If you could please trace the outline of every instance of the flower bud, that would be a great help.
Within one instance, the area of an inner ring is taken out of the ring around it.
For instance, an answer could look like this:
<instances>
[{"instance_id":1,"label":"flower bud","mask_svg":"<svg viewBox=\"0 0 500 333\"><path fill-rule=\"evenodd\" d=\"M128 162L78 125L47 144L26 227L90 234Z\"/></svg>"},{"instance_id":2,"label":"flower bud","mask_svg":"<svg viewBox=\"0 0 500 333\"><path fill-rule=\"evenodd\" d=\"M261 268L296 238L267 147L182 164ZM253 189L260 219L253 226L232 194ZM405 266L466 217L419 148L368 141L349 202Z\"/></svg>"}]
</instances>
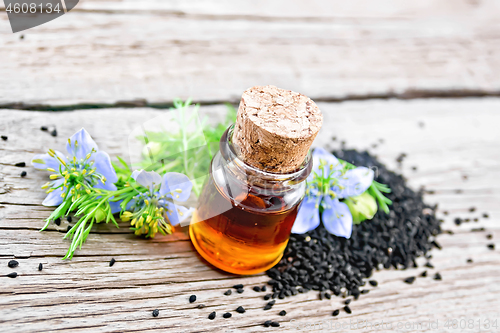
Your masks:
<instances>
[{"instance_id":1,"label":"flower bud","mask_svg":"<svg viewBox=\"0 0 500 333\"><path fill-rule=\"evenodd\" d=\"M105 209L99 208L95 211L94 216L96 220L96 223L98 223L102 221L106 218L106 214L104 210Z\"/></svg>"},{"instance_id":2,"label":"flower bud","mask_svg":"<svg viewBox=\"0 0 500 333\"><path fill-rule=\"evenodd\" d=\"M377 211L378 207L376 201L368 192L364 192L364 193L358 196L349 198L348 200L345 200L345 202L349 208L352 215L354 224L358 224L363 221L367 219L372 219Z\"/></svg>"}]
</instances>

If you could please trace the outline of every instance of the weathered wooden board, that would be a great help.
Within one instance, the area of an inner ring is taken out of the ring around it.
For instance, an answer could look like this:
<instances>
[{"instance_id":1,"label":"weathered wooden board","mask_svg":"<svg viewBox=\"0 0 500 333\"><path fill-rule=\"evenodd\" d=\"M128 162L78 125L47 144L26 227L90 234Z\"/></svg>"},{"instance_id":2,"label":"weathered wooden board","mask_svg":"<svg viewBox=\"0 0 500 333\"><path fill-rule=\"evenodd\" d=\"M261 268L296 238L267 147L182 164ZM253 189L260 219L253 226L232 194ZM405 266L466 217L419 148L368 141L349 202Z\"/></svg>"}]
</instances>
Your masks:
<instances>
[{"instance_id":1,"label":"weathered wooden board","mask_svg":"<svg viewBox=\"0 0 500 333\"><path fill-rule=\"evenodd\" d=\"M48 232L37 232L52 209L40 205L44 195L40 187L47 175L28 167L22 169L12 166L50 148L63 149L67 137L83 126L91 133L101 148L113 155L128 155L127 140L132 128L165 112L151 109L119 109L52 113L0 110L0 134L9 136L8 141L0 141L0 332L40 332L57 331L128 332L148 330L162 332L262 332L271 330L260 325L267 319L281 321L280 331L294 331L299 327L327 321L332 325L349 324L358 321L391 323L396 331L399 322L409 325L426 320L438 321L439 329L404 329L399 331L446 331L479 332L479 318L484 331L484 320L500 319L500 250L487 250L486 243L495 242L499 247L500 191L500 135L496 128L500 120L500 99L485 99L386 101L372 101L318 104L325 114L325 125L315 144L337 146L345 139L348 147L367 148L378 142L377 148L371 148L383 162L396 169L396 157L402 152L408 154L401 169L413 187L425 186L436 193L426 197L430 203L439 203L440 212L449 211L444 227L455 231L455 235L442 235L437 238L444 250L432 252L435 268L427 271L442 273L443 281L419 279L411 286L401 282L406 277L419 274L424 268L401 271L389 270L377 272L374 276L380 285L351 305L354 314L331 317L331 311L342 307L342 298L320 301L314 292L278 301L271 311L263 311L263 294L252 291L251 286L265 284L266 276L238 277L213 269L201 260L182 231L178 230L174 235L145 241L129 233L125 224L119 229L105 225L95 228L84 247L72 261L61 261L68 244L61 239L68 224L64 221L60 227L52 226ZM474 319L474 327L463 329L444 329L446 319ZM452 223L455 217L480 217L486 211L491 217L457 227ZM224 296L223 292L236 283L246 284L245 293ZM39 130L40 125L55 125L60 134L55 138ZM224 105L201 108L215 117L223 112ZM7 267L7 261L15 257L21 264L14 270ZM241 316L234 311L241 304L248 311ZM13 270L20 273L15 280L4 276ZM211 311L217 311L218 316L213 322L206 318ZM199 296L196 303L190 305L187 298L192 294ZM487 232L469 232L472 227L486 227ZM228 311L234 312L231 319L222 319L221 314ZM158 307L160 316L153 319L151 312ZM345 327L328 331L347 331L357 326ZM492 242L484 238L488 231L494 235ZM361 330L367 332L388 331L381 328ZM277 315L283 308L288 312L286 318ZM24 179L18 176L23 169L29 173ZM112 257L118 260L112 268L108 263ZM476 213L467 212L471 206L477 207ZM39 262L44 264L43 271L37 272ZM474 264L466 264L466 258L473 258ZM195 308L200 303L207 305L205 309Z\"/></svg>"},{"instance_id":2,"label":"weathered wooden board","mask_svg":"<svg viewBox=\"0 0 500 333\"><path fill-rule=\"evenodd\" d=\"M142 99L152 103L169 102L176 97L194 97L199 101L237 101L242 91L251 86L266 83L301 92L315 99L364 98L371 96L404 96L462 94L500 94L500 6L497 0L381 1L309 1L305 2L275 1L240 2L230 1L105 1L87 0L78 5L72 12L49 23L17 34L11 34L5 11L0 13L0 105L15 103L57 105L84 103L113 103L126 100Z\"/></svg>"}]
</instances>

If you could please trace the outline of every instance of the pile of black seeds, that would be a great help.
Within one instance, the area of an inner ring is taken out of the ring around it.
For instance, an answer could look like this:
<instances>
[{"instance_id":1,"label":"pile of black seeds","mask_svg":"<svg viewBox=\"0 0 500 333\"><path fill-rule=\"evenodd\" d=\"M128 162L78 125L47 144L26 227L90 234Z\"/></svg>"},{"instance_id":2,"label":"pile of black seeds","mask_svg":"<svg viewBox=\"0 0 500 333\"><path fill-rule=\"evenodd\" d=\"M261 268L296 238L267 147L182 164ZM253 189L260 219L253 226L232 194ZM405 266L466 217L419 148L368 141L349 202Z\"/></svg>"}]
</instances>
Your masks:
<instances>
[{"instance_id":1,"label":"pile of black seeds","mask_svg":"<svg viewBox=\"0 0 500 333\"><path fill-rule=\"evenodd\" d=\"M389 186L393 192L386 195L392 202L389 215L379 210L373 219L354 226L351 238L347 239L330 234L322 225L312 231L302 235L292 235L281 261L266 273L272 279L268 282L273 288L272 298L282 298L310 290L320 291L320 297L325 297L329 290L335 295L352 295L355 299L369 290L360 290L366 283L365 279L370 277L375 269L389 268L404 269L417 266L415 259L425 254L434 247L440 248L434 237L441 233L440 221L435 216L436 208L423 203L422 191L416 192L407 187L403 177L390 171L367 152L360 152L353 150L342 150L333 152L335 156L358 166L366 166L376 170L376 180ZM373 280L369 283L375 287L378 283ZM346 305L344 310L350 314L350 308Z\"/></svg>"}]
</instances>

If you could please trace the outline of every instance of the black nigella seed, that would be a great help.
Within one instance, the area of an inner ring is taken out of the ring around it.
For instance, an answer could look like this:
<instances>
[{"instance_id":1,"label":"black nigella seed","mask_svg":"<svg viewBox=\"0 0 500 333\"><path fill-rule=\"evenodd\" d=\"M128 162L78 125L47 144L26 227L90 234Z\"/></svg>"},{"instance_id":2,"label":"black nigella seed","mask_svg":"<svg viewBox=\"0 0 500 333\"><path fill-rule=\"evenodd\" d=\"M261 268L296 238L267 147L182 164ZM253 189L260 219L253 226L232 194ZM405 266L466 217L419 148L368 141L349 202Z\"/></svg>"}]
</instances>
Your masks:
<instances>
[{"instance_id":1,"label":"black nigella seed","mask_svg":"<svg viewBox=\"0 0 500 333\"><path fill-rule=\"evenodd\" d=\"M159 310L158 309L154 309L152 313L153 317L158 317L159 313Z\"/></svg>"},{"instance_id":2,"label":"black nigella seed","mask_svg":"<svg viewBox=\"0 0 500 333\"><path fill-rule=\"evenodd\" d=\"M261 291L264 292L268 291L267 290L267 288L265 285L261 287Z\"/></svg>"},{"instance_id":3,"label":"black nigella seed","mask_svg":"<svg viewBox=\"0 0 500 333\"><path fill-rule=\"evenodd\" d=\"M268 320L266 321L262 324L266 327L270 327L272 322L271 320Z\"/></svg>"},{"instance_id":4,"label":"black nigella seed","mask_svg":"<svg viewBox=\"0 0 500 333\"><path fill-rule=\"evenodd\" d=\"M350 299L346 299L348 300L345 300L344 304L345 302L345 305L349 305L350 304L352 300Z\"/></svg>"},{"instance_id":5,"label":"black nigella seed","mask_svg":"<svg viewBox=\"0 0 500 333\"><path fill-rule=\"evenodd\" d=\"M19 162L14 165L17 167L25 167L26 165L26 163L24 162Z\"/></svg>"},{"instance_id":6,"label":"black nigella seed","mask_svg":"<svg viewBox=\"0 0 500 333\"><path fill-rule=\"evenodd\" d=\"M449 214L448 211L443 211L444 216L445 215L448 215Z\"/></svg>"},{"instance_id":7,"label":"black nigella seed","mask_svg":"<svg viewBox=\"0 0 500 333\"><path fill-rule=\"evenodd\" d=\"M2 140L7 141L8 139L8 137L6 136L2 136L4 135L1 136Z\"/></svg>"},{"instance_id":8,"label":"black nigella seed","mask_svg":"<svg viewBox=\"0 0 500 333\"><path fill-rule=\"evenodd\" d=\"M340 311L341 310L337 309L332 312L332 316L338 316L340 312Z\"/></svg>"},{"instance_id":9,"label":"black nigella seed","mask_svg":"<svg viewBox=\"0 0 500 333\"><path fill-rule=\"evenodd\" d=\"M67 216L67 220L70 224L72 221L72 217L71 216Z\"/></svg>"},{"instance_id":10,"label":"black nigella seed","mask_svg":"<svg viewBox=\"0 0 500 333\"><path fill-rule=\"evenodd\" d=\"M61 219L60 218L56 218L54 221L54 223L58 226L60 226L61 222Z\"/></svg>"},{"instance_id":11,"label":"black nigella seed","mask_svg":"<svg viewBox=\"0 0 500 333\"><path fill-rule=\"evenodd\" d=\"M483 215L483 218L489 218L489 215L487 213L483 213L482 217Z\"/></svg>"},{"instance_id":12,"label":"black nigella seed","mask_svg":"<svg viewBox=\"0 0 500 333\"><path fill-rule=\"evenodd\" d=\"M216 316L216 312L214 311L215 312L211 312L208 317L208 319L213 320L214 320Z\"/></svg>"},{"instance_id":13,"label":"black nigella seed","mask_svg":"<svg viewBox=\"0 0 500 333\"><path fill-rule=\"evenodd\" d=\"M434 240L431 242L431 244L440 250L442 249L442 247L439 243Z\"/></svg>"},{"instance_id":14,"label":"black nigella seed","mask_svg":"<svg viewBox=\"0 0 500 333\"><path fill-rule=\"evenodd\" d=\"M427 271L423 271L420 275L422 277L427 277Z\"/></svg>"},{"instance_id":15,"label":"black nigella seed","mask_svg":"<svg viewBox=\"0 0 500 333\"><path fill-rule=\"evenodd\" d=\"M231 317L232 315L232 314L228 312L223 314L223 318L227 318L226 319Z\"/></svg>"},{"instance_id":16,"label":"black nigella seed","mask_svg":"<svg viewBox=\"0 0 500 333\"><path fill-rule=\"evenodd\" d=\"M42 271L43 267L43 264L41 263L39 263L38 268L39 271Z\"/></svg>"},{"instance_id":17,"label":"black nigella seed","mask_svg":"<svg viewBox=\"0 0 500 333\"><path fill-rule=\"evenodd\" d=\"M56 137L57 135L57 131L55 128L54 130L50 132L51 136Z\"/></svg>"},{"instance_id":18,"label":"black nigella seed","mask_svg":"<svg viewBox=\"0 0 500 333\"><path fill-rule=\"evenodd\" d=\"M471 219L467 218L462 221L466 222L470 222L470 220Z\"/></svg>"},{"instance_id":19,"label":"black nigella seed","mask_svg":"<svg viewBox=\"0 0 500 333\"><path fill-rule=\"evenodd\" d=\"M71 226L67 226L67 231L65 232L69 232L72 228Z\"/></svg>"},{"instance_id":20,"label":"black nigella seed","mask_svg":"<svg viewBox=\"0 0 500 333\"><path fill-rule=\"evenodd\" d=\"M254 286L253 289L255 292L260 292L261 290L262 289L258 286Z\"/></svg>"},{"instance_id":21,"label":"black nigella seed","mask_svg":"<svg viewBox=\"0 0 500 333\"><path fill-rule=\"evenodd\" d=\"M462 219L460 218L455 218L454 223L458 226L462 223Z\"/></svg>"},{"instance_id":22,"label":"black nigella seed","mask_svg":"<svg viewBox=\"0 0 500 333\"><path fill-rule=\"evenodd\" d=\"M262 309L266 310L270 310L272 307L272 305L266 304L264 308Z\"/></svg>"},{"instance_id":23,"label":"black nigella seed","mask_svg":"<svg viewBox=\"0 0 500 333\"><path fill-rule=\"evenodd\" d=\"M487 244L487 247L491 250L495 250L495 244L491 243L492 244Z\"/></svg>"},{"instance_id":24,"label":"black nigella seed","mask_svg":"<svg viewBox=\"0 0 500 333\"><path fill-rule=\"evenodd\" d=\"M473 212L477 210L476 209L475 207L471 207L470 209L469 207L469 212Z\"/></svg>"},{"instance_id":25,"label":"black nigella seed","mask_svg":"<svg viewBox=\"0 0 500 333\"><path fill-rule=\"evenodd\" d=\"M485 231L485 228L483 227L479 228L475 228L471 229L471 232L480 232Z\"/></svg>"},{"instance_id":26,"label":"black nigella seed","mask_svg":"<svg viewBox=\"0 0 500 333\"><path fill-rule=\"evenodd\" d=\"M22 171L20 174L21 177L25 177L27 174L27 172L26 171Z\"/></svg>"},{"instance_id":27,"label":"black nigella seed","mask_svg":"<svg viewBox=\"0 0 500 333\"><path fill-rule=\"evenodd\" d=\"M239 313L244 313L247 311L241 306L240 306L235 310Z\"/></svg>"},{"instance_id":28,"label":"black nigella seed","mask_svg":"<svg viewBox=\"0 0 500 333\"><path fill-rule=\"evenodd\" d=\"M368 294L370 290L366 289L362 290L361 289L361 294Z\"/></svg>"},{"instance_id":29,"label":"black nigella seed","mask_svg":"<svg viewBox=\"0 0 500 333\"><path fill-rule=\"evenodd\" d=\"M378 282L375 280L370 280L369 283L371 286L376 287L378 286Z\"/></svg>"},{"instance_id":30,"label":"black nigella seed","mask_svg":"<svg viewBox=\"0 0 500 333\"><path fill-rule=\"evenodd\" d=\"M196 295L191 295L189 298L189 302L192 303L196 301Z\"/></svg>"},{"instance_id":31,"label":"black nigella seed","mask_svg":"<svg viewBox=\"0 0 500 333\"><path fill-rule=\"evenodd\" d=\"M487 239L492 239L493 237L493 235L491 234L489 234L487 235L486 236Z\"/></svg>"},{"instance_id":32,"label":"black nigella seed","mask_svg":"<svg viewBox=\"0 0 500 333\"><path fill-rule=\"evenodd\" d=\"M14 278L16 278L18 274L16 273L18 272L14 272L7 274L7 277Z\"/></svg>"},{"instance_id":33,"label":"black nigella seed","mask_svg":"<svg viewBox=\"0 0 500 333\"><path fill-rule=\"evenodd\" d=\"M417 278L413 277L410 277L404 280L404 282L408 284L412 284L415 280Z\"/></svg>"},{"instance_id":34,"label":"black nigella seed","mask_svg":"<svg viewBox=\"0 0 500 333\"><path fill-rule=\"evenodd\" d=\"M281 316L284 316L288 313L284 310L283 310L279 312L280 317Z\"/></svg>"},{"instance_id":35,"label":"black nigella seed","mask_svg":"<svg viewBox=\"0 0 500 333\"><path fill-rule=\"evenodd\" d=\"M206 305L204 304L200 304L196 307L199 309L202 309L206 307Z\"/></svg>"},{"instance_id":36,"label":"black nigella seed","mask_svg":"<svg viewBox=\"0 0 500 333\"><path fill-rule=\"evenodd\" d=\"M244 285L242 284L237 284L232 287L235 289L240 289L244 287Z\"/></svg>"},{"instance_id":37,"label":"black nigella seed","mask_svg":"<svg viewBox=\"0 0 500 333\"><path fill-rule=\"evenodd\" d=\"M436 273L434 276L434 280L442 280L442 277L440 273Z\"/></svg>"},{"instance_id":38,"label":"black nigella seed","mask_svg":"<svg viewBox=\"0 0 500 333\"><path fill-rule=\"evenodd\" d=\"M263 299L265 300L269 300L270 299L272 295L270 294L268 294L264 296Z\"/></svg>"},{"instance_id":39,"label":"black nigella seed","mask_svg":"<svg viewBox=\"0 0 500 333\"><path fill-rule=\"evenodd\" d=\"M344 306L344 311L349 314L353 313L352 312L352 311L349 306L345 305L347 306Z\"/></svg>"},{"instance_id":40,"label":"black nigella seed","mask_svg":"<svg viewBox=\"0 0 500 333\"><path fill-rule=\"evenodd\" d=\"M427 267L432 269L433 268L435 267L429 262L428 262L424 265Z\"/></svg>"},{"instance_id":41,"label":"black nigella seed","mask_svg":"<svg viewBox=\"0 0 500 333\"><path fill-rule=\"evenodd\" d=\"M470 257L468 260L467 258L467 263L473 263L473 261Z\"/></svg>"},{"instance_id":42,"label":"black nigella seed","mask_svg":"<svg viewBox=\"0 0 500 333\"><path fill-rule=\"evenodd\" d=\"M48 131L48 127L46 126L41 126L40 130L41 129L43 131Z\"/></svg>"},{"instance_id":43,"label":"black nigella seed","mask_svg":"<svg viewBox=\"0 0 500 333\"><path fill-rule=\"evenodd\" d=\"M272 299L274 300L269 301L268 304L268 305L273 306L275 305L276 301L277 300Z\"/></svg>"},{"instance_id":44,"label":"black nigella seed","mask_svg":"<svg viewBox=\"0 0 500 333\"><path fill-rule=\"evenodd\" d=\"M244 289L242 288L240 288L236 290L238 294L239 293L240 294L244 292Z\"/></svg>"},{"instance_id":45,"label":"black nigella seed","mask_svg":"<svg viewBox=\"0 0 500 333\"><path fill-rule=\"evenodd\" d=\"M112 258L109 263L110 268L111 267L115 264L116 260L113 258Z\"/></svg>"},{"instance_id":46,"label":"black nigella seed","mask_svg":"<svg viewBox=\"0 0 500 333\"><path fill-rule=\"evenodd\" d=\"M227 290L225 293L224 291L224 295L228 296L232 294L232 290L228 289L230 290Z\"/></svg>"},{"instance_id":47,"label":"black nigella seed","mask_svg":"<svg viewBox=\"0 0 500 333\"><path fill-rule=\"evenodd\" d=\"M19 264L19 262L15 260L10 260L8 263L8 267L13 268L17 267Z\"/></svg>"},{"instance_id":48,"label":"black nigella seed","mask_svg":"<svg viewBox=\"0 0 500 333\"><path fill-rule=\"evenodd\" d=\"M478 222L480 220L478 218L474 218L473 220L474 222Z\"/></svg>"},{"instance_id":49,"label":"black nigella seed","mask_svg":"<svg viewBox=\"0 0 500 333\"><path fill-rule=\"evenodd\" d=\"M276 322L271 322L271 326L274 327L280 327L280 323Z\"/></svg>"}]
</instances>

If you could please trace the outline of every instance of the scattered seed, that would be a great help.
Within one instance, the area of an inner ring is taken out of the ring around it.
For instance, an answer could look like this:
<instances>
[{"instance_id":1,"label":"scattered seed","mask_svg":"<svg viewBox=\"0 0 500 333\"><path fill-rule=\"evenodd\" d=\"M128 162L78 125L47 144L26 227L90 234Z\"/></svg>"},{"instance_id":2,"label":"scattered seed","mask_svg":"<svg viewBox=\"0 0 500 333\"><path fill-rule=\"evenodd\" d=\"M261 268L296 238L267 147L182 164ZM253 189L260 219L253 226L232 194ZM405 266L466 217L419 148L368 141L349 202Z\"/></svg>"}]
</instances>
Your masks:
<instances>
[{"instance_id":1,"label":"scattered seed","mask_svg":"<svg viewBox=\"0 0 500 333\"><path fill-rule=\"evenodd\" d=\"M457 194L462 194L463 192L464 191L460 189L456 189L455 192Z\"/></svg>"},{"instance_id":2,"label":"scattered seed","mask_svg":"<svg viewBox=\"0 0 500 333\"><path fill-rule=\"evenodd\" d=\"M41 126L40 130L41 128L41 131L48 131L48 127L44 126Z\"/></svg>"},{"instance_id":3,"label":"scattered seed","mask_svg":"<svg viewBox=\"0 0 500 333\"><path fill-rule=\"evenodd\" d=\"M67 231L65 232L69 232L72 228L71 226L67 226Z\"/></svg>"},{"instance_id":4,"label":"scattered seed","mask_svg":"<svg viewBox=\"0 0 500 333\"><path fill-rule=\"evenodd\" d=\"M361 289L361 294L368 294L370 290L366 289L362 290Z\"/></svg>"},{"instance_id":5,"label":"scattered seed","mask_svg":"<svg viewBox=\"0 0 500 333\"><path fill-rule=\"evenodd\" d=\"M50 132L51 136L56 137L57 135L57 131L55 128L54 130Z\"/></svg>"},{"instance_id":6,"label":"scattered seed","mask_svg":"<svg viewBox=\"0 0 500 333\"><path fill-rule=\"evenodd\" d=\"M417 171L417 167L415 166L413 166L412 169L412 171Z\"/></svg>"},{"instance_id":7,"label":"scattered seed","mask_svg":"<svg viewBox=\"0 0 500 333\"><path fill-rule=\"evenodd\" d=\"M244 313L247 311L241 306L240 306L235 310L239 313Z\"/></svg>"},{"instance_id":8,"label":"scattered seed","mask_svg":"<svg viewBox=\"0 0 500 333\"><path fill-rule=\"evenodd\" d=\"M288 313L284 310L283 310L279 312L280 317L281 316L284 316Z\"/></svg>"},{"instance_id":9,"label":"scattered seed","mask_svg":"<svg viewBox=\"0 0 500 333\"><path fill-rule=\"evenodd\" d=\"M272 306L268 304L267 303L263 309L265 310L269 310L273 307Z\"/></svg>"},{"instance_id":10,"label":"scattered seed","mask_svg":"<svg viewBox=\"0 0 500 333\"><path fill-rule=\"evenodd\" d=\"M326 292L325 293L324 295L326 299L331 299L331 294Z\"/></svg>"},{"instance_id":11,"label":"scattered seed","mask_svg":"<svg viewBox=\"0 0 500 333\"><path fill-rule=\"evenodd\" d=\"M228 289L230 290L227 290L225 293L224 291L224 295L228 296L232 294L232 290Z\"/></svg>"},{"instance_id":12,"label":"scattered seed","mask_svg":"<svg viewBox=\"0 0 500 333\"><path fill-rule=\"evenodd\" d=\"M269 300L270 299L272 295L270 294L268 294L264 296L263 299L265 300Z\"/></svg>"},{"instance_id":13,"label":"scattered seed","mask_svg":"<svg viewBox=\"0 0 500 333\"><path fill-rule=\"evenodd\" d=\"M422 277L427 277L427 271L423 271L420 275Z\"/></svg>"},{"instance_id":14,"label":"scattered seed","mask_svg":"<svg viewBox=\"0 0 500 333\"><path fill-rule=\"evenodd\" d=\"M416 278L414 277L410 277L404 280L404 282L408 284L413 284L413 282L414 282Z\"/></svg>"},{"instance_id":15,"label":"scattered seed","mask_svg":"<svg viewBox=\"0 0 500 333\"><path fill-rule=\"evenodd\" d=\"M216 316L216 312L214 311L210 313L208 317L208 319L213 320L214 320Z\"/></svg>"},{"instance_id":16,"label":"scattered seed","mask_svg":"<svg viewBox=\"0 0 500 333\"><path fill-rule=\"evenodd\" d=\"M487 213L483 213L482 217L483 215L483 218L489 218L489 215Z\"/></svg>"},{"instance_id":17,"label":"scattered seed","mask_svg":"<svg viewBox=\"0 0 500 333\"><path fill-rule=\"evenodd\" d=\"M225 319L232 317L232 314L228 312L223 314L223 318L227 318Z\"/></svg>"},{"instance_id":18,"label":"scattered seed","mask_svg":"<svg viewBox=\"0 0 500 333\"><path fill-rule=\"evenodd\" d=\"M6 136L2 136L4 135L1 136L2 140L7 141L8 139L8 137Z\"/></svg>"},{"instance_id":19,"label":"scattered seed","mask_svg":"<svg viewBox=\"0 0 500 333\"><path fill-rule=\"evenodd\" d=\"M43 267L43 264L41 263L39 263L38 268L39 271L42 271Z\"/></svg>"},{"instance_id":20,"label":"scattered seed","mask_svg":"<svg viewBox=\"0 0 500 333\"><path fill-rule=\"evenodd\" d=\"M473 212L477 210L476 209L475 207L471 207L470 209L469 207L469 212Z\"/></svg>"},{"instance_id":21,"label":"scattered seed","mask_svg":"<svg viewBox=\"0 0 500 333\"><path fill-rule=\"evenodd\" d=\"M352 300L350 299L346 299L348 300L345 300L344 304L345 302L345 305L349 305L350 304Z\"/></svg>"},{"instance_id":22,"label":"scattered seed","mask_svg":"<svg viewBox=\"0 0 500 333\"><path fill-rule=\"evenodd\" d=\"M262 289L258 286L254 286L253 289L255 292L260 292L261 290Z\"/></svg>"},{"instance_id":23,"label":"scattered seed","mask_svg":"<svg viewBox=\"0 0 500 333\"><path fill-rule=\"evenodd\" d=\"M495 244L491 243L492 244L487 244L487 247L491 250L495 250Z\"/></svg>"},{"instance_id":24,"label":"scattered seed","mask_svg":"<svg viewBox=\"0 0 500 333\"><path fill-rule=\"evenodd\" d=\"M463 221L467 223L468 222L470 222L470 219L468 218L464 219Z\"/></svg>"},{"instance_id":25,"label":"scattered seed","mask_svg":"<svg viewBox=\"0 0 500 333\"><path fill-rule=\"evenodd\" d=\"M67 220L70 224L72 221L72 217L71 216L67 216Z\"/></svg>"},{"instance_id":26,"label":"scattered seed","mask_svg":"<svg viewBox=\"0 0 500 333\"><path fill-rule=\"evenodd\" d=\"M280 327L280 323L276 322L272 321L274 322L271 322L271 326L274 327Z\"/></svg>"},{"instance_id":27,"label":"scattered seed","mask_svg":"<svg viewBox=\"0 0 500 333\"><path fill-rule=\"evenodd\" d=\"M267 290L267 288L265 285L261 287L261 291L264 292L268 291Z\"/></svg>"},{"instance_id":28,"label":"scattered seed","mask_svg":"<svg viewBox=\"0 0 500 333\"><path fill-rule=\"evenodd\" d=\"M340 312L340 311L341 310L337 309L333 311L332 315L334 316L338 316Z\"/></svg>"},{"instance_id":29,"label":"scattered seed","mask_svg":"<svg viewBox=\"0 0 500 333\"><path fill-rule=\"evenodd\" d=\"M26 165L26 163L24 162L18 162L20 163L16 163L15 166L18 167L25 167Z\"/></svg>"},{"instance_id":30,"label":"scattered seed","mask_svg":"<svg viewBox=\"0 0 500 333\"><path fill-rule=\"evenodd\" d=\"M378 286L378 282L375 280L370 280L369 283L371 286L376 287Z\"/></svg>"},{"instance_id":31,"label":"scattered seed","mask_svg":"<svg viewBox=\"0 0 500 333\"><path fill-rule=\"evenodd\" d=\"M344 311L349 314L353 313L352 312L352 311L349 306L345 305L347 306L344 306Z\"/></svg>"},{"instance_id":32,"label":"scattered seed","mask_svg":"<svg viewBox=\"0 0 500 333\"><path fill-rule=\"evenodd\" d=\"M197 298L196 295L191 295L189 298L189 302L191 303L195 302Z\"/></svg>"},{"instance_id":33,"label":"scattered seed","mask_svg":"<svg viewBox=\"0 0 500 333\"><path fill-rule=\"evenodd\" d=\"M54 221L54 223L58 226L60 226L61 222L61 219L60 218L56 218Z\"/></svg>"},{"instance_id":34,"label":"scattered seed","mask_svg":"<svg viewBox=\"0 0 500 333\"><path fill-rule=\"evenodd\" d=\"M272 322L271 320L268 320L266 321L262 324L266 327L270 327Z\"/></svg>"},{"instance_id":35,"label":"scattered seed","mask_svg":"<svg viewBox=\"0 0 500 333\"><path fill-rule=\"evenodd\" d=\"M435 267L429 262L426 262L425 266L432 269Z\"/></svg>"},{"instance_id":36,"label":"scattered seed","mask_svg":"<svg viewBox=\"0 0 500 333\"><path fill-rule=\"evenodd\" d=\"M244 288L244 285L242 284L237 284L232 287L235 289L240 289Z\"/></svg>"},{"instance_id":37,"label":"scattered seed","mask_svg":"<svg viewBox=\"0 0 500 333\"><path fill-rule=\"evenodd\" d=\"M457 226L462 225L460 224L464 221L462 219L457 217L458 218L455 218L454 222Z\"/></svg>"},{"instance_id":38,"label":"scattered seed","mask_svg":"<svg viewBox=\"0 0 500 333\"><path fill-rule=\"evenodd\" d=\"M202 309L206 307L206 305L204 304L200 304L196 307L199 309Z\"/></svg>"},{"instance_id":39,"label":"scattered seed","mask_svg":"<svg viewBox=\"0 0 500 333\"><path fill-rule=\"evenodd\" d=\"M442 249L441 245L436 241L434 239L431 243L431 244L440 250Z\"/></svg>"},{"instance_id":40,"label":"scattered seed","mask_svg":"<svg viewBox=\"0 0 500 333\"><path fill-rule=\"evenodd\" d=\"M480 232L485 231L485 228L483 227L479 228L475 228L471 229L471 232Z\"/></svg>"},{"instance_id":41,"label":"scattered seed","mask_svg":"<svg viewBox=\"0 0 500 333\"><path fill-rule=\"evenodd\" d=\"M467 263L473 263L473 260L469 258L468 260L467 258Z\"/></svg>"},{"instance_id":42,"label":"scattered seed","mask_svg":"<svg viewBox=\"0 0 500 333\"><path fill-rule=\"evenodd\" d=\"M442 280L442 277L440 273L439 272L434 275L434 280Z\"/></svg>"},{"instance_id":43,"label":"scattered seed","mask_svg":"<svg viewBox=\"0 0 500 333\"><path fill-rule=\"evenodd\" d=\"M17 267L19 264L19 262L15 260L10 260L8 263L8 267L13 268Z\"/></svg>"},{"instance_id":44,"label":"scattered seed","mask_svg":"<svg viewBox=\"0 0 500 333\"><path fill-rule=\"evenodd\" d=\"M152 313L153 317L158 317L159 313L159 310L158 309L154 309Z\"/></svg>"},{"instance_id":45,"label":"scattered seed","mask_svg":"<svg viewBox=\"0 0 500 333\"><path fill-rule=\"evenodd\" d=\"M244 289L242 288L240 288L236 290L238 294L239 293L240 294L244 292Z\"/></svg>"},{"instance_id":46,"label":"scattered seed","mask_svg":"<svg viewBox=\"0 0 500 333\"><path fill-rule=\"evenodd\" d=\"M492 240L493 236L492 234L488 234L487 233L486 238L490 240L491 238Z\"/></svg>"},{"instance_id":47,"label":"scattered seed","mask_svg":"<svg viewBox=\"0 0 500 333\"><path fill-rule=\"evenodd\" d=\"M27 174L27 172L26 171L22 171L20 174L20 176L24 178Z\"/></svg>"},{"instance_id":48,"label":"scattered seed","mask_svg":"<svg viewBox=\"0 0 500 333\"><path fill-rule=\"evenodd\" d=\"M449 214L448 211L443 211L444 216L445 215L448 215Z\"/></svg>"},{"instance_id":49,"label":"scattered seed","mask_svg":"<svg viewBox=\"0 0 500 333\"><path fill-rule=\"evenodd\" d=\"M113 258L112 258L109 263L110 268L111 267L115 264L116 260Z\"/></svg>"},{"instance_id":50,"label":"scattered seed","mask_svg":"<svg viewBox=\"0 0 500 333\"><path fill-rule=\"evenodd\" d=\"M16 273L18 272L14 272L7 274L7 277L14 278L16 278L18 274Z\"/></svg>"}]
</instances>

